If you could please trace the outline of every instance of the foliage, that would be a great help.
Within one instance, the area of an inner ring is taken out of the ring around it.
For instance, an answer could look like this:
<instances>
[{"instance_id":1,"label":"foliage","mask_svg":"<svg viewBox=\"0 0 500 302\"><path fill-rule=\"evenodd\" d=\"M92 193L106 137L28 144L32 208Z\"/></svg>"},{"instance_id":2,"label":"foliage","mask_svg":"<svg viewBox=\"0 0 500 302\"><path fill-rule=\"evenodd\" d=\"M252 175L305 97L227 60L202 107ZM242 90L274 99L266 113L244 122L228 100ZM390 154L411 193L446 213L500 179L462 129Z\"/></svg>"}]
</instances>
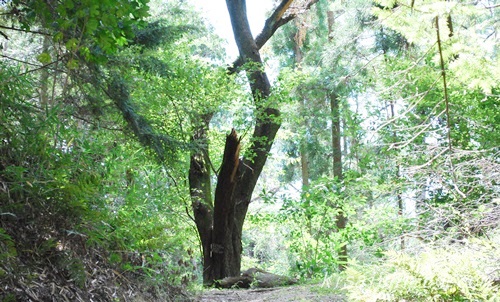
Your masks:
<instances>
[{"instance_id":1,"label":"foliage","mask_svg":"<svg viewBox=\"0 0 500 302\"><path fill-rule=\"evenodd\" d=\"M16 250L25 252L23 245L33 245L37 248L31 252L37 254L54 250L64 242L64 238L82 238L84 245L94 248L106 248L109 252L123 255L119 262L123 269L144 271L152 276L160 276L159 272L147 267L151 265L178 272L168 281L172 284L181 281L183 274L192 272L194 268L189 259L193 257L193 249L188 253L190 242L186 238L194 240L188 222L178 213L183 211L183 204L176 202L182 194L182 189L172 190L174 183L169 184L167 171L153 163L146 164L144 151L135 143L122 136L112 135L105 129L94 129L80 126L72 108L63 105L43 111L30 101L32 90L19 88L33 85L29 78L17 75L17 69L4 65L2 95L2 136L6 138L2 141L1 178L4 187L1 198L1 212L7 219L2 219L5 232L2 238L2 255L11 259ZM138 263L128 255L137 253L145 254ZM190 264L178 267L178 262ZM12 233L13 225L17 225L16 232Z\"/></svg>"},{"instance_id":2,"label":"foliage","mask_svg":"<svg viewBox=\"0 0 500 302\"><path fill-rule=\"evenodd\" d=\"M412 301L496 301L499 297L498 288L493 286L492 281L498 271L498 263L494 260L499 258L498 252L494 247L498 242L498 233L490 239L485 239L472 238L466 242L465 246L457 245L445 248L441 247L427 247L421 252L414 254L399 252L388 252L383 262L370 265L361 265L357 263L353 263L346 272L349 297L352 301L397 301L401 300Z\"/></svg>"},{"instance_id":3,"label":"foliage","mask_svg":"<svg viewBox=\"0 0 500 302\"><path fill-rule=\"evenodd\" d=\"M346 180L350 182L347 186L348 190L340 195L336 189L336 185L327 179L323 179L312 183L310 188L306 191L300 200L285 199L281 209L278 221L285 222L290 226L281 232L287 239L286 245L289 249L292 271L304 277L321 277L334 274L338 263L336 253L344 245L348 243L352 248L351 257L361 259L369 259L397 245L397 239L405 233L411 230L411 220L401 217L394 208L380 201L367 207L367 188L373 180L365 178ZM344 210L351 217L347 227L339 231L336 226L337 211ZM344 196L341 200L340 196Z\"/></svg>"},{"instance_id":4,"label":"foliage","mask_svg":"<svg viewBox=\"0 0 500 302\"><path fill-rule=\"evenodd\" d=\"M374 8L374 13L382 22L386 26L405 36L409 43L414 44L425 51L434 46L436 39L436 27L432 25L438 17L441 38L445 46L444 52L446 61L449 61L448 70L452 79L451 86L454 83L471 90L480 89L485 93L490 94L492 88L497 86L499 74L495 67L499 64L496 54L498 42L496 35L491 35L492 27L490 15L495 13L483 7L484 6L454 1L447 2L427 1L414 5L400 5L391 9ZM437 65L438 55L433 55L433 63ZM393 7L389 5L382 3L383 7ZM461 24L461 26L454 26L454 24Z\"/></svg>"},{"instance_id":5,"label":"foliage","mask_svg":"<svg viewBox=\"0 0 500 302\"><path fill-rule=\"evenodd\" d=\"M75 137L67 137L72 129L63 126L63 120L58 119L58 111L54 110L45 113L37 108L30 100L32 92L30 78L18 76L16 68L4 65L2 97L2 135L5 139L2 146L2 180L10 184L2 200L6 211L18 212L24 207L10 202L23 200L29 203L34 202L33 209L43 209L49 217L29 211L17 219L40 219L50 223L51 218L64 214L68 216L68 221L75 220L88 206L82 202L87 198L91 200L95 190L91 187L99 182L99 169L95 165L89 166L74 166L74 159L80 159L84 153L79 152L74 156L69 152ZM75 169L66 169L67 166Z\"/></svg>"},{"instance_id":6,"label":"foliage","mask_svg":"<svg viewBox=\"0 0 500 302\"><path fill-rule=\"evenodd\" d=\"M241 270L256 267L282 275L286 275L290 274L290 267L291 265L288 253L282 253L287 247L288 242L286 237L281 235L287 231L280 223L273 218L273 214L269 213L268 214L261 213L257 214L251 214L248 218L244 229L243 236L244 256Z\"/></svg>"},{"instance_id":7,"label":"foliage","mask_svg":"<svg viewBox=\"0 0 500 302\"><path fill-rule=\"evenodd\" d=\"M498 144L499 139L495 131L498 115L487 111L497 107L498 97L494 93L497 89L497 74L486 67L479 71L472 68L455 68L464 57L476 61L478 66L484 63L496 65L495 49L483 43L474 43L475 39L487 38L485 32L489 22L484 10L473 5L458 3L429 3L414 7L414 14L407 14L410 7L403 6L374 9L383 26L387 26L397 35L403 35L409 42L404 52L385 54L384 63L377 74L382 98L387 101L384 106L394 108L392 115L383 109L377 113L389 121L379 122L378 133L386 143L387 151L398 156L396 161L400 175L399 183L404 179L408 184L401 188L404 193L411 195L418 191L424 191L417 199L420 224L425 237L441 236L445 233L456 232L471 235L468 213L491 202L498 194L496 183L490 181L492 175L483 162L491 163L492 171L497 169L496 156L498 149L490 143ZM482 29L473 34L465 27L452 26L457 22L479 25ZM463 76L481 79L482 85L468 85L477 82L463 79ZM418 28L412 27L418 20L430 20L430 24L420 23ZM436 46L438 35L442 43L442 53ZM468 52L470 47L481 47L475 51ZM487 181L477 181L478 174ZM440 56L444 62L443 67L438 63ZM480 114L476 108L486 108ZM439 23L439 32L436 25L436 19ZM445 75L448 81L442 82ZM442 10L444 4L448 10Z\"/></svg>"},{"instance_id":8,"label":"foliage","mask_svg":"<svg viewBox=\"0 0 500 302\"><path fill-rule=\"evenodd\" d=\"M133 28L139 24L148 14L147 0L133 1L76 1L70 0L60 1L55 5L48 1L38 0L29 2L11 1L2 7L2 16L10 18L13 27L19 26L23 30L28 32L35 28L41 27L53 38L54 42L63 44L69 56L67 62L69 68L74 59L78 56L88 59L104 59L103 55L116 51L119 47L127 44L133 37ZM39 57L43 64L48 64L51 60L51 53L45 52Z\"/></svg>"},{"instance_id":9,"label":"foliage","mask_svg":"<svg viewBox=\"0 0 500 302\"><path fill-rule=\"evenodd\" d=\"M18 141L3 141L5 148L23 165L18 167L11 164L9 157L4 158L8 183L36 184L37 191L27 203L34 214L24 221L35 223L34 217L47 219L47 229L37 230L42 238L46 232L53 233L43 249L60 255L59 238L67 235L82 241L84 249L105 250L101 256L118 271L156 286L165 282L171 285L185 285L197 279L199 260L196 237L186 213L189 193L185 181L189 153L200 148L198 141L191 141L192 132L206 116L233 109L221 106L240 92L240 85L232 85L224 68L213 67L222 56L218 38L207 30L200 18L190 9L175 1L169 1L168 10L153 10L153 17L148 24L135 20L121 29L128 39L117 48L102 40L95 42L91 32L87 32L71 45L45 45L46 39L31 42L43 42L44 53L38 57L47 65L55 65L54 69L35 69L29 72L33 80L28 83L14 82L21 71L1 72L12 86L1 90L10 93L11 103L2 103L8 111L15 111L5 119L2 115L2 126L13 133L19 131L26 136L12 134ZM158 164L148 151L129 138L130 130L137 135L146 128L149 136L162 136L162 141L169 150ZM83 277L89 267L78 259L71 261L65 255L58 265L69 267L68 275L81 289L91 282ZM32 242L11 237L13 222L6 230L1 257L12 258L8 246L28 245ZM77 64L63 66L50 62L52 55L60 56L66 50ZM132 117L124 124L117 109L119 100ZM217 148L222 137L215 131L210 133ZM22 207L24 198L18 197L12 199L12 205ZM2 212L16 216L18 212L2 205ZM48 32L52 30L39 20L30 20ZM28 111L11 109L24 106L24 102L34 107ZM47 165L43 176L37 167L38 161ZM33 135L32 127L38 128L42 140ZM45 203L53 195L63 195L54 202ZM73 30L78 31L87 24L77 22ZM41 157L34 157L35 147L40 147ZM17 188L9 185L8 194L16 192ZM93 51L90 56L83 55L87 47ZM22 162L22 157L33 158L33 162ZM33 173L33 178L25 178L26 172ZM79 15L79 7L69 13ZM61 16L46 16L57 21ZM215 127L227 127L227 121ZM48 102L42 97L50 93ZM46 189L49 195L39 194ZM6 61L6 66L14 63ZM58 41L60 34L55 32ZM23 85L30 89L22 90ZM47 210L46 214L38 208Z\"/></svg>"},{"instance_id":10,"label":"foliage","mask_svg":"<svg viewBox=\"0 0 500 302\"><path fill-rule=\"evenodd\" d=\"M34 281L43 276L34 272L44 267L54 275L65 274L69 283L73 283L81 289L93 290L95 278L107 279L93 274L91 278L84 278L94 267L86 258L97 253L103 259L103 274L107 265L113 265L115 270L153 286L161 284L185 285L196 278L195 270L197 266L194 234L184 213L185 187L175 187L180 180L170 170L178 167L162 167L150 160L142 148L118 131L123 124L116 121L116 111L110 110L109 101L103 100L103 93L95 89L96 78L90 82L81 76L86 70L75 70L65 75L66 83L55 82L62 75L51 71L49 75L55 79L50 104L40 104L36 93L38 88L35 73L22 74L21 69L2 60L1 119L2 140L1 175L2 189L1 204L2 224L1 257L6 261L2 268L2 284L32 275ZM19 272L17 267L26 267ZM46 281L39 279L39 285ZM15 290L9 286L5 290Z\"/></svg>"},{"instance_id":11,"label":"foliage","mask_svg":"<svg viewBox=\"0 0 500 302\"><path fill-rule=\"evenodd\" d=\"M281 136L283 173L279 173L283 187L272 197L265 199L271 209L282 207L279 216L264 215L266 220L288 225L280 234L287 239L282 244L288 251L292 273L304 276L324 276L334 272L337 261L334 250L349 242L351 257L367 263L383 256L386 251L410 248L415 244L411 238L416 237L429 241L445 238L456 240L478 235L498 226L493 221L497 211L493 201L498 197L498 184L493 179L498 170L497 92L498 72L491 69L498 65L491 21L495 11L468 4L432 2L405 4L401 2L377 3L373 9L370 4L362 2L339 7L337 2L328 5L324 2L318 6L323 10L317 16L305 15L279 35L274 47L282 65L287 66L286 79L291 100L283 104L285 121ZM331 176L330 116L328 98L332 92L341 95L342 128L345 181L341 183ZM439 63L439 54L436 44L436 28L433 22L438 14L445 62L444 72ZM331 10L335 17L335 36L327 43L325 10ZM346 231L338 233L335 226L339 207L350 216ZM301 169L308 169L309 187L300 188ZM472 59L477 62L478 69L463 67L463 61ZM454 28L452 36L447 21L453 25L465 23L472 27ZM300 53L296 51L297 44L303 52L303 62L294 61ZM443 71L448 78L447 86L443 87ZM487 43L469 43L483 38ZM445 88L449 97L445 103Z\"/></svg>"}]
</instances>

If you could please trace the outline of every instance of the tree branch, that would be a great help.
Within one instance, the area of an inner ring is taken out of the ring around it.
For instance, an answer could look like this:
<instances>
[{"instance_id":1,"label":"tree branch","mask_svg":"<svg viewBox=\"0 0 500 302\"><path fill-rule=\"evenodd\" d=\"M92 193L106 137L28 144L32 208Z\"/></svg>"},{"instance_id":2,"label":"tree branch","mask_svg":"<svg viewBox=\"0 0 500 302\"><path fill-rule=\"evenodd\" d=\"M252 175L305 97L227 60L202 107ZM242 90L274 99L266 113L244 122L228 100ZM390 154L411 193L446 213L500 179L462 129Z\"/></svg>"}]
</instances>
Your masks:
<instances>
[{"instance_id":1,"label":"tree branch","mask_svg":"<svg viewBox=\"0 0 500 302\"><path fill-rule=\"evenodd\" d=\"M61 57L60 59L44 65L37 64L22 60L12 57L2 54L0 54L0 58L1 57L14 61L24 64L33 66L37 67L37 68L24 72L22 75L39 70L39 69L48 68L48 67L57 63L63 59ZM66 72L60 69L50 68L51 70L61 72Z\"/></svg>"},{"instance_id":2,"label":"tree branch","mask_svg":"<svg viewBox=\"0 0 500 302\"><path fill-rule=\"evenodd\" d=\"M52 36L50 35L52 34L43 32L40 31L28 30L17 28L6 26L4 26L0 25L0 28L3 29L11 30L16 31L24 32L28 33L39 34L48 36Z\"/></svg>"},{"instance_id":3,"label":"tree branch","mask_svg":"<svg viewBox=\"0 0 500 302\"><path fill-rule=\"evenodd\" d=\"M178 146L183 144L166 135L162 135L155 133L152 127L147 120L136 112L130 101L130 96L127 85L123 81L118 75L114 75L111 79L107 87L102 89L106 94L115 104L122 113L125 120L132 131L143 146L151 148L154 152L160 162L165 162L169 157L172 157L175 149L174 145Z\"/></svg>"},{"instance_id":4,"label":"tree branch","mask_svg":"<svg viewBox=\"0 0 500 302\"><path fill-rule=\"evenodd\" d=\"M255 42L259 50L263 47L276 31L279 28L295 18L300 12L300 11L289 14L285 16L285 14L292 4L293 0L282 0L280 4L276 8L273 13L266 21L264 27L259 35L255 38ZM239 67L240 67L245 63L241 55L228 67L228 73L232 74L238 71ZM308 10L313 5L320 0L309 0L307 4L304 6L303 10Z\"/></svg>"},{"instance_id":5,"label":"tree branch","mask_svg":"<svg viewBox=\"0 0 500 302\"><path fill-rule=\"evenodd\" d=\"M435 22L437 37L437 42L440 60L441 73L443 82L444 92L445 109L447 120L447 129L448 147L451 152L452 147L451 132L451 122L449 110L449 97L447 87L447 82L445 66L443 57L443 53L441 43L440 33L439 26L439 20L437 16L435 18ZM452 28L450 32L452 35Z\"/></svg>"}]
</instances>

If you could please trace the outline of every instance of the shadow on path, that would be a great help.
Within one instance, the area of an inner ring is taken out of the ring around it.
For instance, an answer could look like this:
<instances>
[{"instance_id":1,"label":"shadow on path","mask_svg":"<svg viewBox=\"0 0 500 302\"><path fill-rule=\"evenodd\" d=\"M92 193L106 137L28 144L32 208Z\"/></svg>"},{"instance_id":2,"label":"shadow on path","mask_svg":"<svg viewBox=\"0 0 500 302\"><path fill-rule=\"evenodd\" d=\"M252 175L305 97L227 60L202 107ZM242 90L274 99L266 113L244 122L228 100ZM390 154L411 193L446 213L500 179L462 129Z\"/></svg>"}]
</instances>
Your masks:
<instances>
[{"instance_id":1,"label":"shadow on path","mask_svg":"<svg viewBox=\"0 0 500 302\"><path fill-rule=\"evenodd\" d=\"M346 301L345 297L336 294L317 292L313 291L311 286L290 286L288 287L267 288L251 289L214 289L208 290L197 296L194 301L199 302L210 302L251 301L255 302L266 301L280 302L297 301L331 302Z\"/></svg>"}]
</instances>

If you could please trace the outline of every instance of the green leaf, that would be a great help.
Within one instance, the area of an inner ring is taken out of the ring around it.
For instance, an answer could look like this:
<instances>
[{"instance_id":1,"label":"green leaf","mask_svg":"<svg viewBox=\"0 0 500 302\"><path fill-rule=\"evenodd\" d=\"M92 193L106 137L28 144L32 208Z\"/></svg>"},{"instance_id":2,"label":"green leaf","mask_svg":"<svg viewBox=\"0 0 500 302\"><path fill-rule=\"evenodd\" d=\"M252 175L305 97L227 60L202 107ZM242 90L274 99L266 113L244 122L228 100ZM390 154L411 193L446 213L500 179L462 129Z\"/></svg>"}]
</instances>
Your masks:
<instances>
[{"instance_id":1,"label":"green leaf","mask_svg":"<svg viewBox=\"0 0 500 302\"><path fill-rule=\"evenodd\" d=\"M55 34L53 38L54 42L58 42L62 40L64 36L62 32L59 32Z\"/></svg>"},{"instance_id":2,"label":"green leaf","mask_svg":"<svg viewBox=\"0 0 500 302\"><path fill-rule=\"evenodd\" d=\"M45 65L51 62L52 60L50 54L46 52L44 52L37 56L37 60L41 63Z\"/></svg>"},{"instance_id":3,"label":"green leaf","mask_svg":"<svg viewBox=\"0 0 500 302\"><path fill-rule=\"evenodd\" d=\"M91 58L91 54L89 48L87 47L81 47L79 50L80 54L84 56L86 60L89 60Z\"/></svg>"},{"instance_id":4,"label":"green leaf","mask_svg":"<svg viewBox=\"0 0 500 302\"><path fill-rule=\"evenodd\" d=\"M70 59L67 64L67 67L70 69L77 69L79 65L77 60L75 59Z\"/></svg>"},{"instance_id":5,"label":"green leaf","mask_svg":"<svg viewBox=\"0 0 500 302\"><path fill-rule=\"evenodd\" d=\"M68 40L65 45L68 50L73 51L77 49L78 47L78 40L75 39L75 38L71 38L73 39Z\"/></svg>"},{"instance_id":6,"label":"green leaf","mask_svg":"<svg viewBox=\"0 0 500 302\"><path fill-rule=\"evenodd\" d=\"M94 18L92 18L88 20L86 27L87 33L91 34L92 33L97 29L98 25L98 20Z\"/></svg>"},{"instance_id":7,"label":"green leaf","mask_svg":"<svg viewBox=\"0 0 500 302\"><path fill-rule=\"evenodd\" d=\"M90 6L90 16L93 17L98 16L99 14L99 5L97 4Z\"/></svg>"},{"instance_id":8,"label":"green leaf","mask_svg":"<svg viewBox=\"0 0 500 302\"><path fill-rule=\"evenodd\" d=\"M56 10L57 12L60 16L62 18L66 17L68 15L65 7L61 5L57 6Z\"/></svg>"},{"instance_id":9,"label":"green leaf","mask_svg":"<svg viewBox=\"0 0 500 302\"><path fill-rule=\"evenodd\" d=\"M117 39L116 40L117 45L122 46L124 46L128 44L128 42L126 38L124 37L120 37Z\"/></svg>"},{"instance_id":10,"label":"green leaf","mask_svg":"<svg viewBox=\"0 0 500 302\"><path fill-rule=\"evenodd\" d=\"M72 9L74 8L74 4L72 0L67 0L64 2L64 6L68 9Z\"/></svg>"}]
</instances>

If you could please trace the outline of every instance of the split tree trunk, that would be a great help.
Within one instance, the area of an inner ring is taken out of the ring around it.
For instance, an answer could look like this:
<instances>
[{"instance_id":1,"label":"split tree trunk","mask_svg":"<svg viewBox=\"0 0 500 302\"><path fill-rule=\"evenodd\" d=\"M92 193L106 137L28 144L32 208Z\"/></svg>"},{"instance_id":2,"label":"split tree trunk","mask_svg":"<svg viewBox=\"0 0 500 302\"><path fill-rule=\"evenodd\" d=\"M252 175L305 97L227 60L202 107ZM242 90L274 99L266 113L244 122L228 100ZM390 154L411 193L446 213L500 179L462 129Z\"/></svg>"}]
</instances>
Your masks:
<instances>
[{"instance_id":1,"label":"split tree trunk","mask_svg":"<svg viewBox=\"0 0 500 302\"><path fill-rule=\"evenodd\" d=\"M231 173L221 173L218 179L215 202L212 204L211 191L210 161L208 155L208 143L207 134L211 113L200 117L200 123L194 127L191 141L199 147L192 151L189 172L189 182L194 218L202 246L203 258L203 280L205 285L211 285L216 280L240 274L242 245L241 241L243 225L253 191L267 158L280 125L280 111L267 101L270 94L271 87L263 66L259 51L275 32L280 27L296 17L297 12L286 14L294 0L282 0L266 22L262 32L254 39L251 33L247 18L245 0L226 0L235 38L240 55L233 65L227 69L229 73L235 73L242 65L247 75L255 104L255 126L245 157L236 162L238 148L226 146L229 167L221 167L221 171L228 169ZM130 99L128 88L121 76L114 74L109 77L105 92L122 113L125 120L141 144L152 149L160 162L164 162L172 139L164 134L156 133L147 119L137 113ZM303 4L302 10L308 9L319 0L309 0ZM236 133L232 132L228 137L226 144L233 144L237 138ZM101 75L97 67L89 65L98 79Z\"/></svg>"},{"instance_id":2,"label":"split tree trunk","mask_svg":"<svg viewBox=\"0 0 500 302\"><path fill-rule=\"evenodd\" d=\"M215 281L231 276L240 276L242 246L241 242L243 225L254 188L266 161L273 142L280 125L279 120L280 111L270 106L266 101L270 94L271 87L267 76L263 70L263 66L259 51L262 45L258 46L251 33L247 18L245 0L226 0L227 5L230 16L236 42L243 62L249 62L252 67L245 69L256 107L255 118L255 127L247 154L243 159L239 159L240 141L234 130L227 136L223 162L218 176L214 204L212 208L208 192L200 193L209 188L209 172L207 166L207 160L201 153L208 154L208 150L200 150L193 153L191 157L190 180L190 189L193 202L194 217L203 247L203 280L205 285L212 285ZM281 14L273 14L272 19L268 19L266 26L275 26L276 20L280 20L287 8L283 4L290 4L293 0L287 0L280 3ZM201 136L192 138L203 141L206 136L206 132L199 132Z\"/></svg>"},{"instance_id":3,"label":"split tree trunk","mask_svg":"<svg viewBox=\"0 0 500 302\"><path fill-rule=\"evenodd\" d=\"M198 125L193 125L192 143L198 146L191 153L189 176L189 184L194 218L202 246L203 258L203 280L205 285L211 285L216 280L240 274L242 245L241 241L243 224L254 188L261 173L280 125L280 112L267 101L271 89L269 81L264 71L259 51L277 29L295 18L297 12L285 14L294 0L282 0L266 22L262 31L255 40L252 36L247 18L245 0L226 0L235 38L240 54L234 65L228 68L228 73L234 73L242 66L246 72L256 107L254 131L244 158L239 160L239 139L234 131L227 137L225 160L218 179L214 203L212 203L211 191L210 160L208 156L208 142L207 133L212 114L201 116ZM130 99L128 88L122 77L112 73L104 91L123 114L124 119L141 144L151 149L156 155L160 163L164 161L171 145L172 137L155 132L149 121L137 113ZM91 72L95 73L98 79L102 76L96 65L89 65ZM309 0L302 5L305 10L309 9L317 0Z\"/></svg>"},{"instance_id":4,"label":"split tree trunk","mask_svg":"<svg viewBox=\"0 0 500 302\"><path fill-rule=\"evenodd\" d=\"M237 136L236 131L233 129L230 135L227 135L223 159L218 179L215 195L215 203L212 242L210 276L211 280L216 280L221 279L227 276L236 276L240 274L241 252L241 242L233 241L233 234L235 230L235 211L236 205L233 196L237 182L239 162L240 140Z\"/></svg>"}]
</instances>

